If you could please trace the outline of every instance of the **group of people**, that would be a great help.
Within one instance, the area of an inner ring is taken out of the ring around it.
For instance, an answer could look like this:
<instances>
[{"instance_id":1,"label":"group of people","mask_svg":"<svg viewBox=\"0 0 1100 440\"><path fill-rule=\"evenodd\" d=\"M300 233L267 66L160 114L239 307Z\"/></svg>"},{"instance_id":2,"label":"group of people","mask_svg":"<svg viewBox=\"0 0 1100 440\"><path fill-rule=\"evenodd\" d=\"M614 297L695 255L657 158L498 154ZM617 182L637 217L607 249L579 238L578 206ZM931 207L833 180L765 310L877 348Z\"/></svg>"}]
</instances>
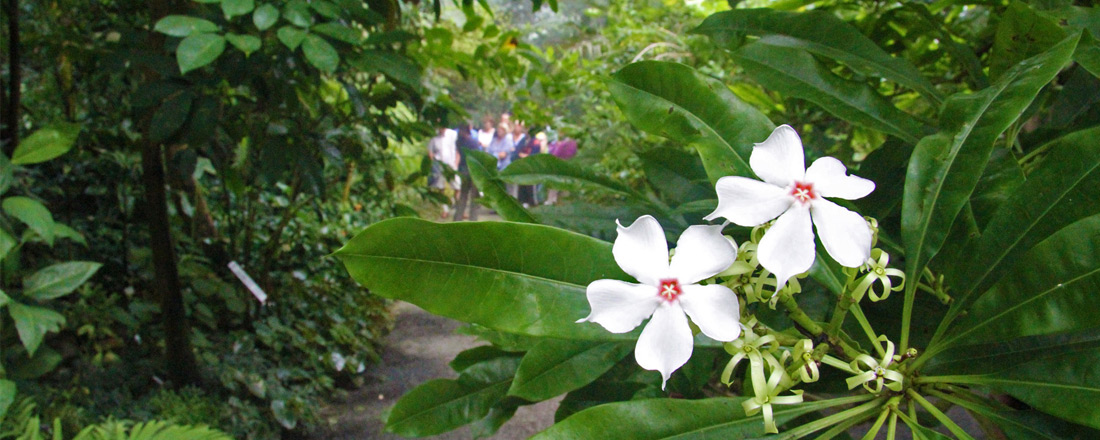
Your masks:
<instances>
[{"instance_id":1,"label":"group of people","mask_svg":"<svg viewBox=\"0 0 1100 440\"><path fill-rule=\"evenodd\" d=\"M455 191L455 211L452 219L456 221L466 218L477 221L478 208L474 199L480 195L469 177L467 159L468 151L482 151L497 158L497 171L503 170L514 161L537 154L551 154L562 159L570 159L576 154L577 144L575 140L568 139L560 141L549 142L545 131L531 134L523 121L512 121L510 113L504 113L497 119L488 115L483 118L481 129L474 128L469 122L456 128L440 128L436 136L428 142L428 156L433 162L432 173L428 180L431 187L442 190L449 184ZM540 203L537 186L508 184L507 189L509 194L516 198L526 207ZM552 189L547 192L545 203L556 203L558 192ZM449 167L457 173L454 180L446 179L443 166ZM444 206L444 216L448 215Z\"/></svg>"}]
</instances>

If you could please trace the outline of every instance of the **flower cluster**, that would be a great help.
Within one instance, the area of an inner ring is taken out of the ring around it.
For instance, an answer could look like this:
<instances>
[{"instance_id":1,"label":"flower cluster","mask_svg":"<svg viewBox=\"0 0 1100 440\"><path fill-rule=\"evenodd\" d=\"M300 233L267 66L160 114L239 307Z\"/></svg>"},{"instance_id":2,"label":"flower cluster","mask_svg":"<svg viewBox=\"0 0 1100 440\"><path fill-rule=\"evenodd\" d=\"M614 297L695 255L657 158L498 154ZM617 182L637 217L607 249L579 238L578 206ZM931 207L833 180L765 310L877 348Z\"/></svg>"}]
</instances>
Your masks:
<instances>
[{"instance_id":1,"label":"flower cluster","mask_svg":"<svg viewBox=\"0 0 1100 440\"><path fill-rule=\"evenodd\" d=\"M888 268L889 256L874 246L877 224L825 198L860 199L874 190L874 182L848 174L845 166L836 158L822 157L806 168L801 140L791 127L783 124L753 149L749 164L760 180L737 176L722 177L717 183L718 207L704 220L727 219L723 225L691 225L682 234L671 257L661 225L653 216L642 216L626 228L619 223L612 253L619 266L639 283L603 279L591 283L586 290L592 313L577 322L593 322L616 334L630 332L649 319L639 335L634 357L642 368L661 372L663 389L672 373L685 364L691 356L695 338L688 318L704 336L723 342L732 358L720 376L724 384L732 383L737 366L748 361L747 375L755 393L742 403L747 416L762 412L766 432L778 432L772 416L772 405L801 403L802 391L790 389L799 383L814 382L819 378L818 366L822 361L855 375L848 381L851 388L863 384L870 391L899 390L904 378L893 367L893 344L883 338L874 341L888 344L881 362L863 353L847 363L828 356L828 343L816 352L812 341L783 336L758 323L744 305L761 302L774 308L780 300L789 310L798 306L790 296L802 290L798 278L808 272L816 258L815 234L833 260L845 267L849 277L842 298L840 320L831 328L837 328L850 307L862 326L866 322L857 304L865 295L877 301L900 289L905 279L899 270ZM722 228L729 223L754 228L749 240L739 246L731 239L722 235Z\"/></svg>"}]
</instances>

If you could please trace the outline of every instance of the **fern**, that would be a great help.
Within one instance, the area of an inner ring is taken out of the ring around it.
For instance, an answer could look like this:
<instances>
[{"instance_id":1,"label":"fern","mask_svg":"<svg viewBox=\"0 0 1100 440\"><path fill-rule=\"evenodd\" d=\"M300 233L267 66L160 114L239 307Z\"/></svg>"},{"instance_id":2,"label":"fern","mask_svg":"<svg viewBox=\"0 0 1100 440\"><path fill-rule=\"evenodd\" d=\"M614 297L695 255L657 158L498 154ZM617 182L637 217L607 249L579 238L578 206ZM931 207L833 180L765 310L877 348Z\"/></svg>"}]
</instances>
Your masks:
<instances>
[{"instance_id":1,"label":"fern","mask_svg":"<svg viewBox=\"0 0 1100 440\"><path fill-rule=\"evenodd\" d=\"M100 424L87 427L78 434L73 440L232 440L231 437L221 432L202 425L193 426L189 425L175 425L160 421L153 421L138 423L130 427L131 422L123 421L109 420Z\"/></svg>"}]
</instances>

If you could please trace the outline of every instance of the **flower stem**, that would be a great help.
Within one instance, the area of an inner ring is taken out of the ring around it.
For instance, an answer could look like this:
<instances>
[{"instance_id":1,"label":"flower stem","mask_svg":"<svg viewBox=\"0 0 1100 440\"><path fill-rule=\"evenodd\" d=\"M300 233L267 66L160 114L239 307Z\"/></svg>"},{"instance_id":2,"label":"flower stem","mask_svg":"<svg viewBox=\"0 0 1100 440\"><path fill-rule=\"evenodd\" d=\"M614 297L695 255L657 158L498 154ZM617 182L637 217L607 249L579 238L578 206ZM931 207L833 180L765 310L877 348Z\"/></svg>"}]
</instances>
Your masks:
<instances>
[{"instance_id":1,"label":"flower stem","mask_svg":"<svg viewBox=\"0 0 1100 440\"><path fill-rule=\"evenodd\" d=\"M920 376L915 378L915 382L923 384L938 383L974 384L981 384L985 383L982 375L946 375L942 376Z\"/></svg>"},{"instance_id":2,"label":"flower stem","mask_svg":"<svg viewBox=\"0 0 1100 440\"><path fill-rule=\"evenodd\" d=\"M890 408L890 416L887 434L887 440L895 440L896 434L897 423L898 413L896 408Z\"/></svg>"},{"instance_id":3,"label":"flower stem","mask_svg":"<svg viewBox=\"0 0 1100 440\"><path fill-rule=\"evenodd\" d=\"M863 312L858 304L854 304L852 308L852 315L856 318L859 323L879 355L880 356L885 356L885 352L880 343L877 336Z\"/></svg>"},{"instance_id":4,"label":"flower stem","mask_svg":"<svg viewBox=\"0 0 1100 440\"><path fill-rule=\"evenodd\" d=\"M822 362L833 367L852 374L859 374L851 368L850 364L843 362L843 361L828 355L824 355L821 359Z\"/></svg>"},{"instance_id":5,"label":"flower stem","mask_svg":"<svg viewBox=\"0 0 1100 440\"><path fill-rule=\"evenodd\" d=\"M776 295L779 295L778 302L787 309L789 318L804 330L814 337L821 336L823 333L827 335L830 343L835 346L839 347L844 357L853 357L855 353L862 353L862 351L853 347L838 336L840 329L831 329L832 332L827 333L825 327L820 323L812 319L801 309L793 296L788 292L782 290Z\"/></svg>"},{"instance_id":6,"label":"flower stem","mask_svg":"<svg viewBox=\"0 0 1100 440\"><path fill-rule=\"evenodd\" d=\"M912 400L916 402L943 424L954 435L960 440L972 440L974 439L934 405L929 402L913 390L909 389L906 393Z\"/></svg>"},{"instance_id":7,"label":"flower stem","mask_svg":"<svg viewBox=\"0 0 1100 440\"><path fill-rule=\"evenodd\" d=\"M878 398L850 409L825 417L795 428L782 434L775 440L784 440L801 438L815 432L848 420L853 419L860 421L864 420L866 415L872 414L876 408L880 406L884 400L883 398Z\"/></svg>"}]
</instances>

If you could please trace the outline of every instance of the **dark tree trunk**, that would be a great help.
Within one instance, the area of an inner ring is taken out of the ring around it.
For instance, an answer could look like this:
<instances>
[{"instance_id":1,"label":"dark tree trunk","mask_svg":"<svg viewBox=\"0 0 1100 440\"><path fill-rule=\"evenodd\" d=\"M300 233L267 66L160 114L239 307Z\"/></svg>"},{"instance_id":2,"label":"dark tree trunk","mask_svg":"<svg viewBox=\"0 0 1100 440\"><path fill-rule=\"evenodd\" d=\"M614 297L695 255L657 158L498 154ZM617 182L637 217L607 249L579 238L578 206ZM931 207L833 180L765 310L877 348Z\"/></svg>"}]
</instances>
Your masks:
<instances>
[{"instance_id":1,"label":"dark tree trunk","mask_svg":"<svg viewBox=\"0 0 1100 440\"><path fill-rule=\"evenodd\" d=\"M145 196L145 213L149 228L155 276L154 286L161 303L166 349L166 365L169 379L175 387L200 384L201 378L189 339L190 330L184 307L174 246L168 212L163 151L162 145L149 139L151 117L144 117L142 123L144 138L141 142L143 179ZM152 23L180 8L173 0L154 0L149 3ZM161 51L164 40L162 35L154 33L148 39L150 51ZM149 83L157 79L156 72L146 71L144 80Z\"/></svg>"},{"instance_id":2,"label":"dark tree trunk","mask_svg":"<svg viewBox=\"0 0 1100 440\"><path fill-rule=\"evenodd\" d=\"M10 52L8 56L9 80L7 92L4 101L0 103L3 107L3 115L2 120L3 130L0 134L0 143L4 144L3 152L10 157L19 141L19 112L21 104L21 71L20 67L21 49L19 26L19 13L18 0L4 0L4 8L9 20L8 37Z\"/></svg>"},{"instance_id":3,"label":"dark tree trunk","mask_svg":"<svg viewBox=\"0 0 1100 440\"><path fill-rule=\"evenodd\" d=\"M167 209L167 200L165 188L165 177L161 146L146 139L142 146L142 163L145 192L145 214L149 225L151 246L155 272L155 290L161 302L161 310L166 338L166 358L169 378L176 387L200 383L200 377L189 339L189 326L186 318Z\"/></svg>"}]
</instances>

